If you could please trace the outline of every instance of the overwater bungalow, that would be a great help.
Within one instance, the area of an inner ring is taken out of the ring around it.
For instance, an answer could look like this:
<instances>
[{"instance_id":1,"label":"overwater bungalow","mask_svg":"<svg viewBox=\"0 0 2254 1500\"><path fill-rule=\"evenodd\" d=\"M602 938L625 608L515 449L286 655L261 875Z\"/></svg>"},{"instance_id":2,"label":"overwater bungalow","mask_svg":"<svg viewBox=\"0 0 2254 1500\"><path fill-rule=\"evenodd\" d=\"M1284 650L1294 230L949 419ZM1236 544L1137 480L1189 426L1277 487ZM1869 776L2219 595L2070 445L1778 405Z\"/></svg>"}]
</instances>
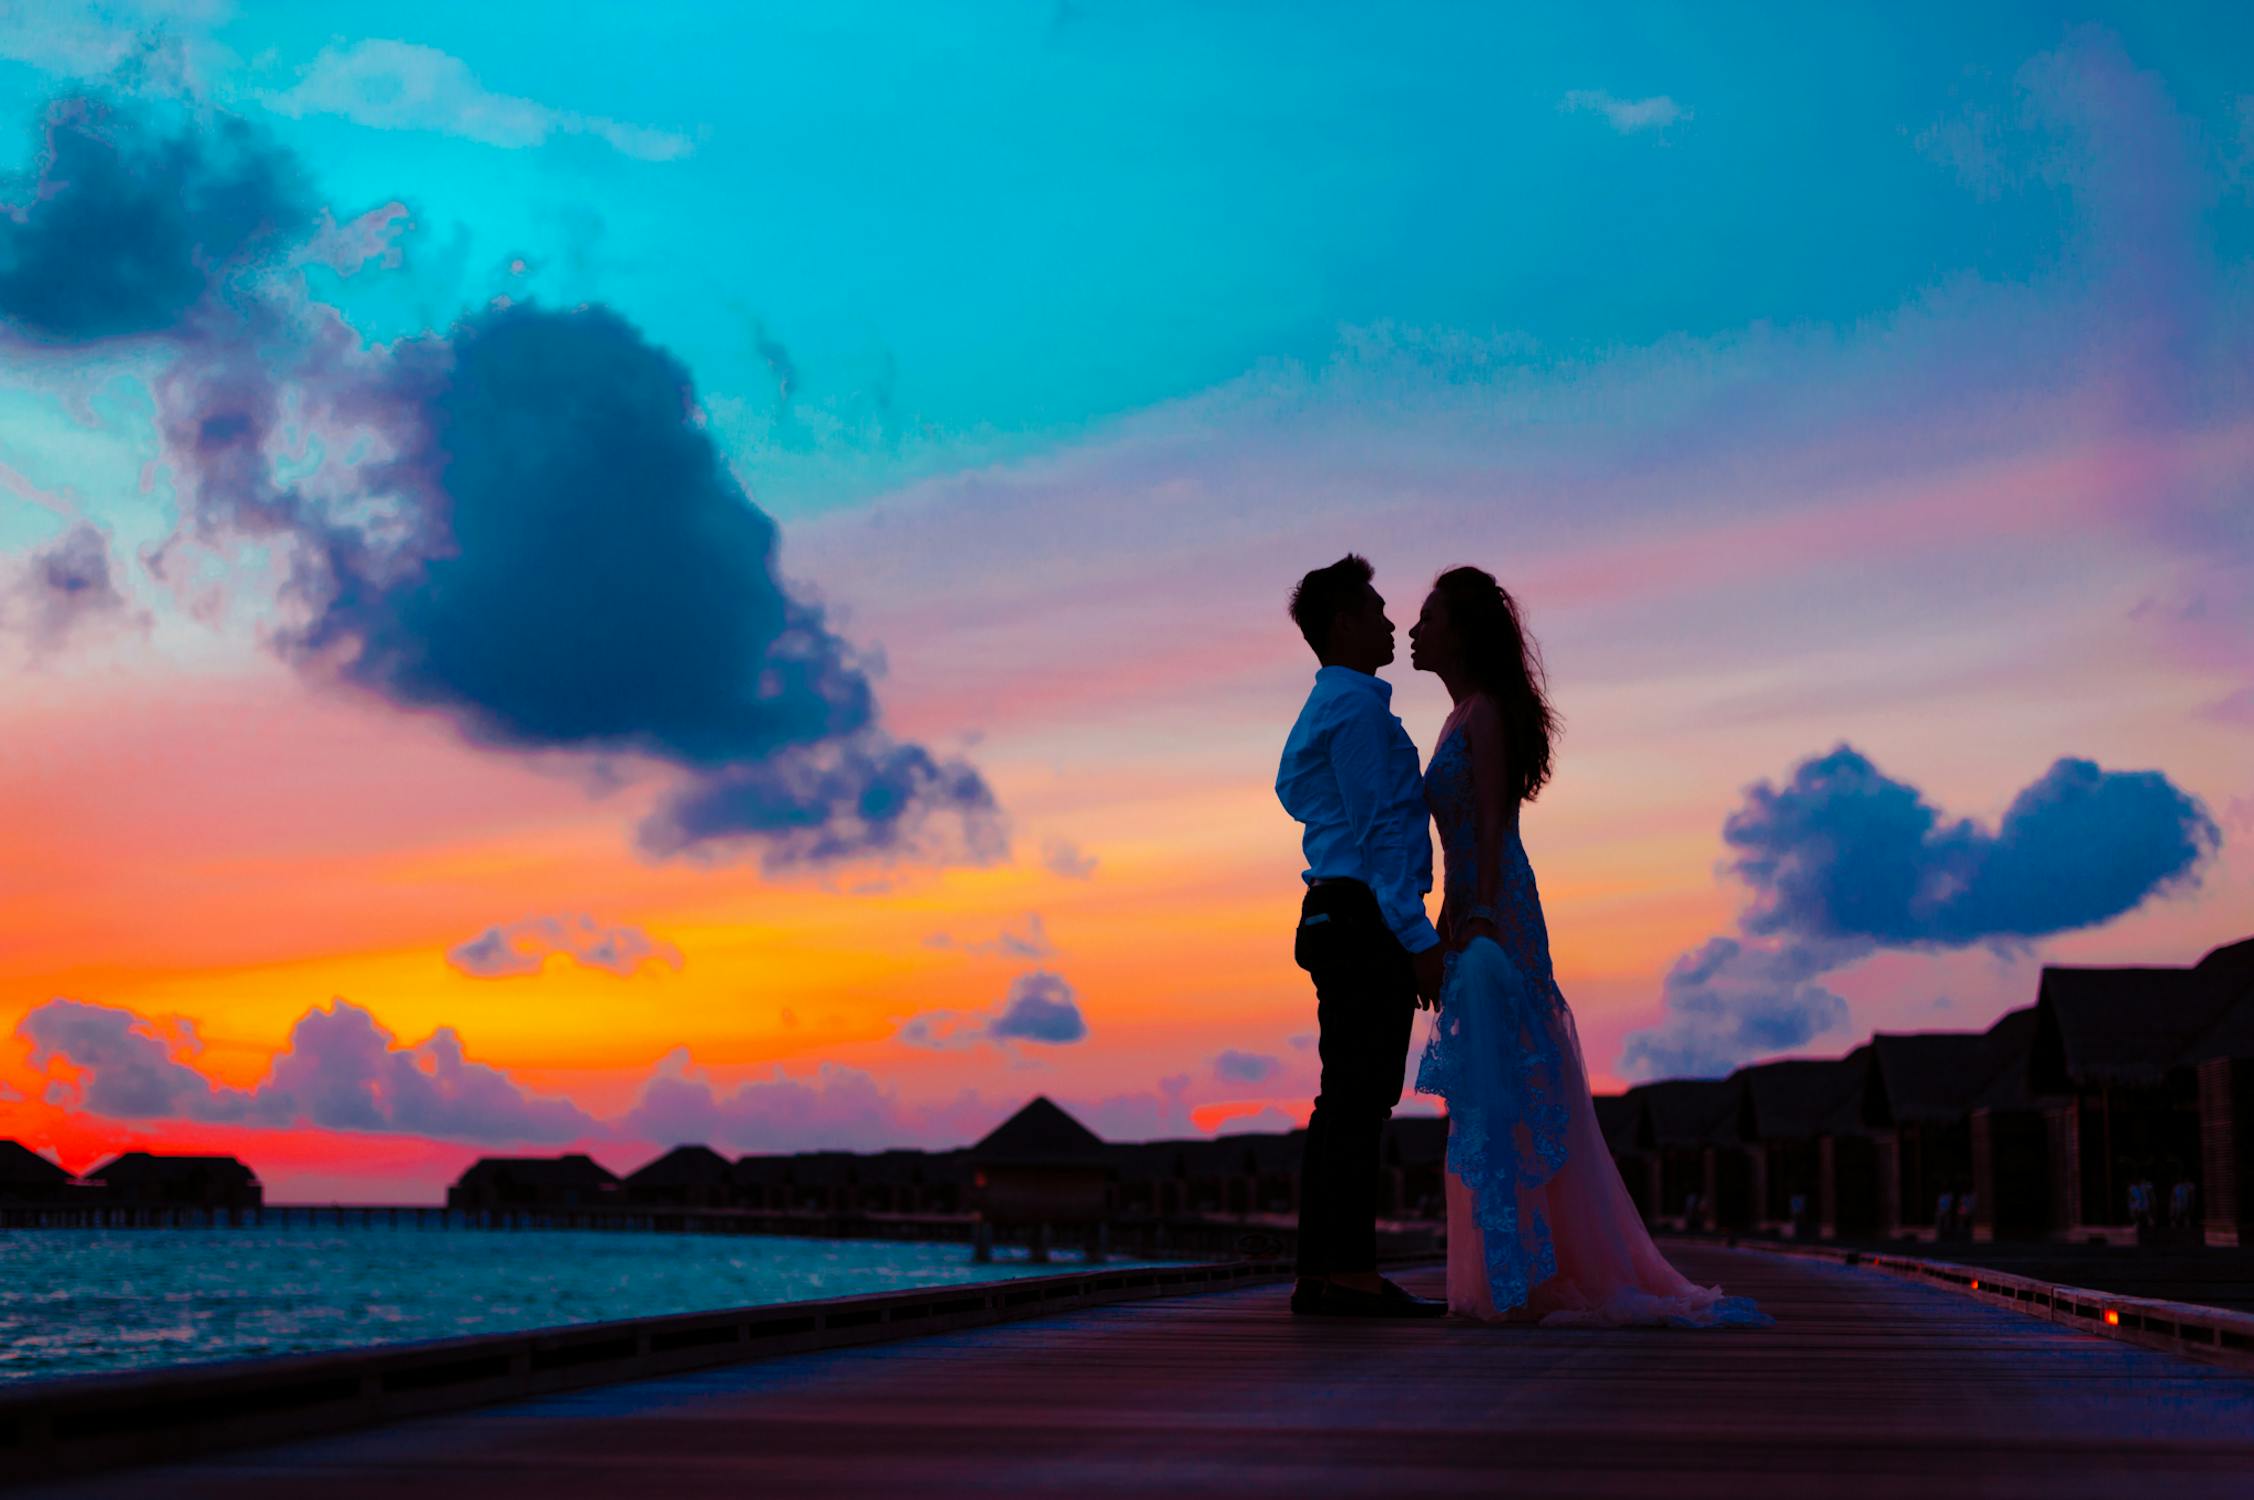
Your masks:
<instances>
[{"instance_id":1,"label":"overwater bungalow","mask_svg":"<svg viewBox=\"0 0 2254 1500\"><path fill-rule=\"evenodd\" d=\"M986 1221L997 1226L1092 1225L1108 1221L1115 1166L1103 1140L1044 1096L1037 1097L968 1150L973 1176L973 1204Z\"/></svg>"},{"instance_id":2,"label":"overwater bungalow","mask_svg":"<svg viewBox=\"0 0 2254 1500\"><path fill-rule=\"evenodd\" d=\"M2212 1246L2254 1245L2254 938L2208 954L2198 966L2227 1002L2215 1025L2188 1050L2183 1061L2195 1076L2201 1139L2202 1239Z\"/></svg>"},{"instance_id":3,"label":"overwater bungalow","mask_svg":"<svg viewBox=\"0 0 2254 1500\"><path fill-rule=\"evenodd\" d=\"M1115 1168L1114 1207L1121 1216L1133 1218L1177 1218L1187 1213L1190 1141L1161 1140L1149 1142L1113 1145L1108 1148Z\"/></svg>"},{"instance_id":4,"label":"overwater bungalow","mask_svg":"<svg viewBox=\"0 0 2254 1500\"><path fill-rule=\"evenodd\" d=\"M1381 1211L1390 1217L1434 1219L1445 1218L1445 1158L1448 1127L1445 1116L1397 1115L1387 1124L1381 1145L1381 1163L1386 1176L1381 1191ZM1297 1132L1291 1137L1297 1149L1303 1150L1304 1132Z\"/></svg>"},{"instance_id":5,"label":"overwater bungalow","mask_svg":"<svg viewBox=\"0 0 2254 1500\"><path fill-rule=\"evenodd\" d=\"M12 1139L0 1139L0 1202L18 1205L49 1205L68 1201L73 1193L79 1191L77 1179L65 1169Z\"/></svg>"},{"instance_id":6,"label":"overwater bungalow","mask_svg":"<svg viewBox=\"0 0 2254 1500\"><path fill-rule=\"evenodd\" d=\"M1865 1081L1864 1116L1874 1127L1879 1148L1880 1232L1924 1238L1970 1238L1977 1195L1971 1115L1993 1077L2029 1057L2036 1013L2024 1010L2006 1015L1985 1033L1880 1033L1871 1040Z\"/></svg>"},{"instance_id":7,"label":"overwater bungalow","mask_svg":"<svg viewBox=\"0 0 2254 1500\"><path fill-rule=\"evenodd\" d=\"M721 1154L704 1145L680 1145L624 1177L618 1193L625 1200L638 1205L705 1209L731 1207L736 1199L731 1163Z\"/></svg>"},{"instance_id":8,"label":"overwater bungalow","mask_svg":"<svg viewBox=\"0 0 2254 1500\"><path fill-rule=\"evenodd\" d=\"M576 1153L555 1157L485 1157L470 1166L448 1191L447 1206L451 1209L479 1211L572 1209L606 1206L619 1202L619 1178L584 1154Z\"/></svg>"},{"instance_id":9,"label":"overwater bungalow","mask_svg":"<svg viewBox=\"0 0 2254 1500\"><path fill-rule=\"evenodd\" d=\"M2202 1041L2227 1019L2235 998L2222 979L2236 969L2231 949L2221 949L2202 962L2213 968L2045 968L2042 973L2030 1067L2034 1089L2063 1101L2048 1110L2054 1231L2076 1239L2126 1240L2167 1230L2186 1231L2175 1220L2192 1212L2202 1155L2197 1068L2190 1063Z\"/></svg>"},{"instance_id":10,"label":"overwater bungalow","mask_svg":"<svg viewBox=\"0 0 2254 1500\"><path fill-rule=\"evenodd\" d=\"M971 1172L965 1151L934 1152L910 1149L894 1149L858 1157L852 1187L855 1206L863 1212L911 1214L951 1214L964 1211Z\"/></svg>"},{"instance_id":11,"label":"overwater bungalow","mask_svg":"<svg viewBox=\"0 0 2254 1500\"><path fill-rule=\"evenodd\" d=\"M1974 1196L1971 1233L1975 1241L2044 1237L2054 1229L2058 1173L2053 1161L2051 1115L2062 1101L2044 1096L2035 1086L2033 1063L2034 1012L2030 1009L2008 1014L1990 1034L2003 1033L2008 1022L2019 1030L2019 1045L1997 1044L1998 1065L1972 1101L1969 1114Z\"/></svg>"},{"instance_id":12,"label":"overwater bungalow","mask_svg":"<svg viewBox=\"0 0 2254 1500\"><path fill-rule=\"evenodd\" d=\"M1740 1085L1738 1135L1752 1147L1754 1229L1801 1238L1817 1235L1824 1198L1822 1136L1843 1117L1856 1118L1866 1067L1859 1056L1854 1059L1786 1059L1740 1069L1735 1076Z\"/></svg>"},{"instance_id":13,"label":"overwater bungalow","mask_svg":"<svg viewBox=\"0 0 2254 1500\"><path fill-rule=\"evenodd\" d=\"M83 1180L107 1203L135 1207L222 1209L250 1209L260 1207L263 1187L249 1168L233 1156L161 1155L133 1150L90 1169Z\"/></svg>"},{"instance_id":14,"label":"overwater bungalow","mask_svg":"<svg viewBox=\"0 0 2254 1500\"><path fill-rule=\"evenodd\" d=\"M1654 1224L1677 1229L1743 1229L1752 1223L1752 1183L1749 1159L1736 1127L1742 1085L1732 1080L1691 1079L1646 1083L1628 1091L1641 1113L1634 1138L1637 1149L1650 1153L1657 1159L1658 1195Z\"/></svg>"}]
</instances>

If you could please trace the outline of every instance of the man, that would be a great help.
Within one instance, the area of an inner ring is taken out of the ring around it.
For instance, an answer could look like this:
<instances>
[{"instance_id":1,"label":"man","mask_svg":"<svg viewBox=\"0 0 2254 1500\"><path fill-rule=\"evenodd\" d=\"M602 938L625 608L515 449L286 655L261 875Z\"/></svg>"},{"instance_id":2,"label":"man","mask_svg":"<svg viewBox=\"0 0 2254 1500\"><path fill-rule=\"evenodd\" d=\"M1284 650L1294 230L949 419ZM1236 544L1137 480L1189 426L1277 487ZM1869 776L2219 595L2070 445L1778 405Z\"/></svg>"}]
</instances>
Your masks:
<instances>
[{"instance_id":1,"label":"man","mask_svg":"<svg viewBox=\"0 0 2254 1500\"><path fill-rule=\"evenodd\" d=\"M1317 993L1321 1079L1304 1146L1295 1313L1365 1316L1438 1316L1446 1303L1412 1296L1376 1272L1375 1224L1382 1131L1402 1090L1415 1008L1439 995L1443 949L1423 906L1432 877L1432 847L1416 749L1390 707L1391 687L1374 673L1394 659L1394 630L1366 559L1351 555L1305 576L1291 597L1290 614L1321 662L1315 685L1286 742L1276 785L1282 804L1303 827L1306 890L1295 945L1295 960L1312 975Z\"/></svg>"}]
</instances>

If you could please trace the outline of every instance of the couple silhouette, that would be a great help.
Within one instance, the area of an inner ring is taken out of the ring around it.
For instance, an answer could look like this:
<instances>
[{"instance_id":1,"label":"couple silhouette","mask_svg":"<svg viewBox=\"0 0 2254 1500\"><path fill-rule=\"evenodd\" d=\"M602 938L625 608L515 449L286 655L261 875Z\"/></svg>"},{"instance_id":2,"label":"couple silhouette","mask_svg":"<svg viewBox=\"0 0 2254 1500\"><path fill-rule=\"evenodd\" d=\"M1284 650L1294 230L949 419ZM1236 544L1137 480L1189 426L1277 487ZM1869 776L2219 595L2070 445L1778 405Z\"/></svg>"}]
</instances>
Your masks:
<instances>
[{"instance_id":1,"label":"couple silhouette","mask_svg":"<svg viewBox=\"0 0 2254 1500\"><path fill-rule=\"evenodd\" d=\"M1367 560L1352 554L1302 577L1289 612L1321 664L1283 752L1275 790L1303 831L1305 889L1293 952L1317 990L1321 1081L1306 1136L1294 1314L1593 1324L1758 1325L1771 1321L1748 1301L1687 1281L1659 1253L1632 1202L1600 1133L1572 1016L1554 977L1538 890L1520 834L1520 811L1550 779L1557 728L1538 652L1512 596L1486 571L1462 566L1439 575L1410 630L1412 667L1438 675L1453 701L1425 767L1391 704L1391 685L1376 674L1395 659L1396 632ZM1416 1297L1377 1273L1375 1228L1381 1132L1401 1094L1417 1009L1436 1013L1415 1086L1447 1101L1447 1300ZM1436 826L1442 850L1442 902L1436 919L1427 915Z\"/></svg>"}]
</instances>

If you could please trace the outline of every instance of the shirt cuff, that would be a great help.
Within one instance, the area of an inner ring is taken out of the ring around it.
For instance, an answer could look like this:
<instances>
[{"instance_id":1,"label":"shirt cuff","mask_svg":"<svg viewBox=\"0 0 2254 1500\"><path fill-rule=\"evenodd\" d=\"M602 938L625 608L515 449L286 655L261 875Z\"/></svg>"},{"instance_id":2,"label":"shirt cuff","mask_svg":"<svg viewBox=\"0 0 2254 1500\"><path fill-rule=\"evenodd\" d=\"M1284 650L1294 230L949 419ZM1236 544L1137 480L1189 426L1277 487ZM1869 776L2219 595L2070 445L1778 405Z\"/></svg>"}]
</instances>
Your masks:
<instances>
[{"instance_id":1,"label":"shirt cuff","mask_svg":"<svg viewBox=\"0 0 2254 1500\"><path fill-rule=\"evenodd\" d=\"M1439 939L1435 927L1420 908L1411 922L1393 926L1395 936L1409 953L1417 954L1439 945Z\"/></svg>"}]
</instances>

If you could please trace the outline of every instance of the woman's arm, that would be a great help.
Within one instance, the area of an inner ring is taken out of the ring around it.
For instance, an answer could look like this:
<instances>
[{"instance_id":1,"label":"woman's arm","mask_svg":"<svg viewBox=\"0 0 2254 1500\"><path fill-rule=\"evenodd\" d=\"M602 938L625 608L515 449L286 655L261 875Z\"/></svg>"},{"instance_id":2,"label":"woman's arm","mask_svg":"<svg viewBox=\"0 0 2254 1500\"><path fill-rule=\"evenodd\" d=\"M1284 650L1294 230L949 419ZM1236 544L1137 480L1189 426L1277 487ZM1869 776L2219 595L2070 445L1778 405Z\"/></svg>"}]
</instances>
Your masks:
<instances>
[{"instance_id":1,"label":"woman's arm","mask_svg":"<svg viewBox=\"0 0 2254 1500\"><path fill-rule=\"evenodd\" d=\"M1502 862L1513 804L1507 790L1507 745L1499 709L1485 694L1479 694L1469 703L1463 723L1474 791L1477 835L1476 894L1469 908L1455 913L1450 935L1454 947L1460 947L1474 937L1485 936L1501 942L1499 903L1502 896Z\"/></svg>"}]
</instances>

